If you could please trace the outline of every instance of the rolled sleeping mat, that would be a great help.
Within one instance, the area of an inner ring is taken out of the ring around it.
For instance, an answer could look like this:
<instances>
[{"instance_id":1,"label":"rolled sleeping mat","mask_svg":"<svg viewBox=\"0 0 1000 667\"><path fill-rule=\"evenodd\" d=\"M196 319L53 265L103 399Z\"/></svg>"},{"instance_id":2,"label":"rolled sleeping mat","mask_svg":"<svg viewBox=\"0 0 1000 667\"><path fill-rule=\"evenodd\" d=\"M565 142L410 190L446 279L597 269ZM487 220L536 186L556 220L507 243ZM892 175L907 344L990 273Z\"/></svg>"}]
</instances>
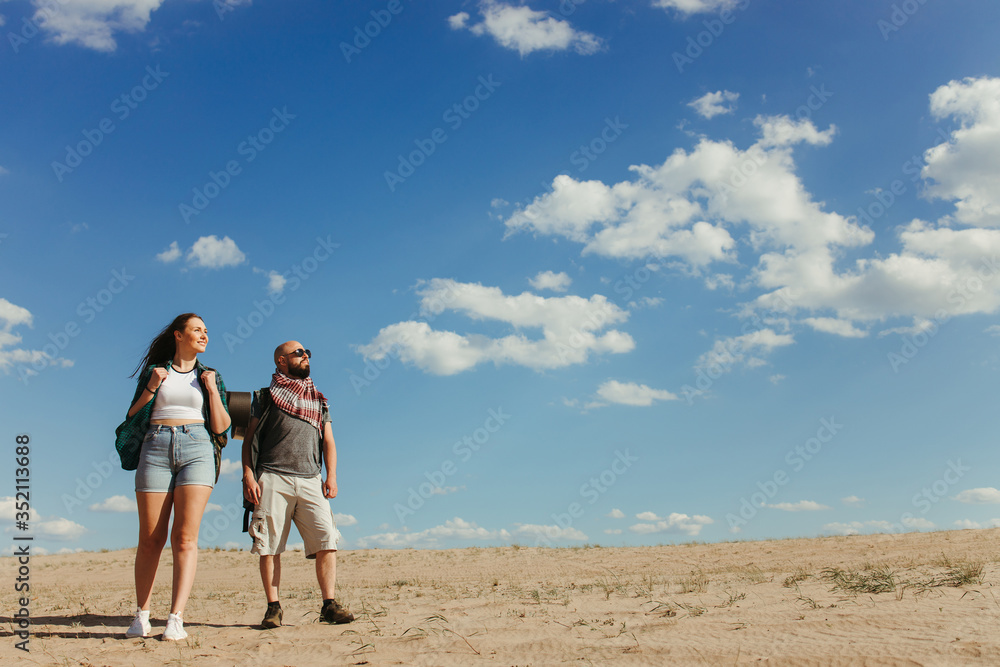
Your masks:
<instances>
[{"instance_id":1,"label":"rolled sleeping mat","mask_svg":"<svg viewBox=\"0 0 1000 667\"><path fill-rule=\"evenodd\" d=\"M231 420L231 426L230 437L234 439L243 439L249 424L251 411L251 392L237 392L227 391L227 396L229 412Z\"/></svg>"}]
</instances>

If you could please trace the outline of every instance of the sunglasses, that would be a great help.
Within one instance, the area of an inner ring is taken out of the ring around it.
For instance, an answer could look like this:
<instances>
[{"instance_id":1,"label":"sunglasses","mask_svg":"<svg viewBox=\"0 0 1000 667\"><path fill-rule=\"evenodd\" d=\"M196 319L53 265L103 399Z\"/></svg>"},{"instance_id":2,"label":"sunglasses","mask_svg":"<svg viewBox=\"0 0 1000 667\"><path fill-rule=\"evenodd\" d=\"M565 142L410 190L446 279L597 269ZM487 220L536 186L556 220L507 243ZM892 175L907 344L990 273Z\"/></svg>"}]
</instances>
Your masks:
<instances>
[{"instance_id":1,"label":"sunglasses","mask_svg":"<svg viewBox=\"0 0 1000 667\"><path fill-rule=\"evenodd\" d=\"M287 353L283 356L295 357L299 357L304 356L311 359L311 351L307 349L299 348Z\"/></svg>"}]
</instances>

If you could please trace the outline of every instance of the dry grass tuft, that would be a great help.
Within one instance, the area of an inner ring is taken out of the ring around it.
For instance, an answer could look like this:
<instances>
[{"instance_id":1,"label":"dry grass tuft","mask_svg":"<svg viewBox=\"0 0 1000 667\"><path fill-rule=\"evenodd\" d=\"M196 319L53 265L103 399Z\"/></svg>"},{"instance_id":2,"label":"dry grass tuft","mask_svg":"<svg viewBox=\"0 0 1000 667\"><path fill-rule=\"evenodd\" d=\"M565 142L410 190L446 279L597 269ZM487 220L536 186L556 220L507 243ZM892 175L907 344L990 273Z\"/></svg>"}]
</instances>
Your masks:
<instances>
[{"instance_id":1,"label":"dry grass tuft","mask_svg":"<svg viewBox=\"0 0 1000 667\"><path fill-rule=\"evenodd\" d=\"M895 591L897 584L896 573L887 566L874 566L866 563L867 568L856 571L850 571L837 568L828 568L822 571L822 576L833 583L831 591L840 590L855 595L863 593L875 594Z\"/></svg>"}]
</instances>

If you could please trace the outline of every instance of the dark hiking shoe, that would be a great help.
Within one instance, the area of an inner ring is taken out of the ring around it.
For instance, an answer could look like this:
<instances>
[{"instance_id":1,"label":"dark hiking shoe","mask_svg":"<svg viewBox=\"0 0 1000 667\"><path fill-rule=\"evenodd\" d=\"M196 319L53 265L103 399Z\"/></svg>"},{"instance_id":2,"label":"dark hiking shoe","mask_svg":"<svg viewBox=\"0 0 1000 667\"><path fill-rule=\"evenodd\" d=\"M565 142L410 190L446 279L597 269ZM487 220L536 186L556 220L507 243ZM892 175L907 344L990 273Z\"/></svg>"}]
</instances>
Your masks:
<instances>
[{"instance_id":1,"label":"dark hiking shoe","mask_svg":"<svg viewBox=\"0 0 1000 667\"><path fill-rule=\"evenodd\" d=\"M325 601L320 613L320 617L323 622L335 624L351 623L354 619L354 615L334 600Z\"/></svg>"},{"instance_id":2,"label":"dark hiking shoe","mask_svg":"<svg viewBox=\"0 0 1000 667\"><path fill-rule=\"evenodd\" d=\"M266 629L271 629L279 627L282 625L282 618L283 616L282 609L279 604L269 604L264 617L261 623L262 627Z\"/></svg>"}]
</instances>

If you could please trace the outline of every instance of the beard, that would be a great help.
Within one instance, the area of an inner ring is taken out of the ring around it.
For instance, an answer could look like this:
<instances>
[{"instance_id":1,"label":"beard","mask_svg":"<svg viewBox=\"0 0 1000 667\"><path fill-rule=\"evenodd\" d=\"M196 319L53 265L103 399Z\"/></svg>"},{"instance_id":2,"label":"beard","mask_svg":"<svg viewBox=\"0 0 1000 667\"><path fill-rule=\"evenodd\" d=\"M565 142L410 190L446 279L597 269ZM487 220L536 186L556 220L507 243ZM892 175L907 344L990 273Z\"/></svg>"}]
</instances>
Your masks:
<instances>
[{"instance_id":1,"label":"beard","mask_svg":"<svg viewBox=\"0 0 1000 667\"><path fill-rule=\"evenodd\" d=\"M288 376L299 379L305 379L309 377L310 373L310 367L301 365L297 367L288 366Z\"/></svg>"}]
</instances>

